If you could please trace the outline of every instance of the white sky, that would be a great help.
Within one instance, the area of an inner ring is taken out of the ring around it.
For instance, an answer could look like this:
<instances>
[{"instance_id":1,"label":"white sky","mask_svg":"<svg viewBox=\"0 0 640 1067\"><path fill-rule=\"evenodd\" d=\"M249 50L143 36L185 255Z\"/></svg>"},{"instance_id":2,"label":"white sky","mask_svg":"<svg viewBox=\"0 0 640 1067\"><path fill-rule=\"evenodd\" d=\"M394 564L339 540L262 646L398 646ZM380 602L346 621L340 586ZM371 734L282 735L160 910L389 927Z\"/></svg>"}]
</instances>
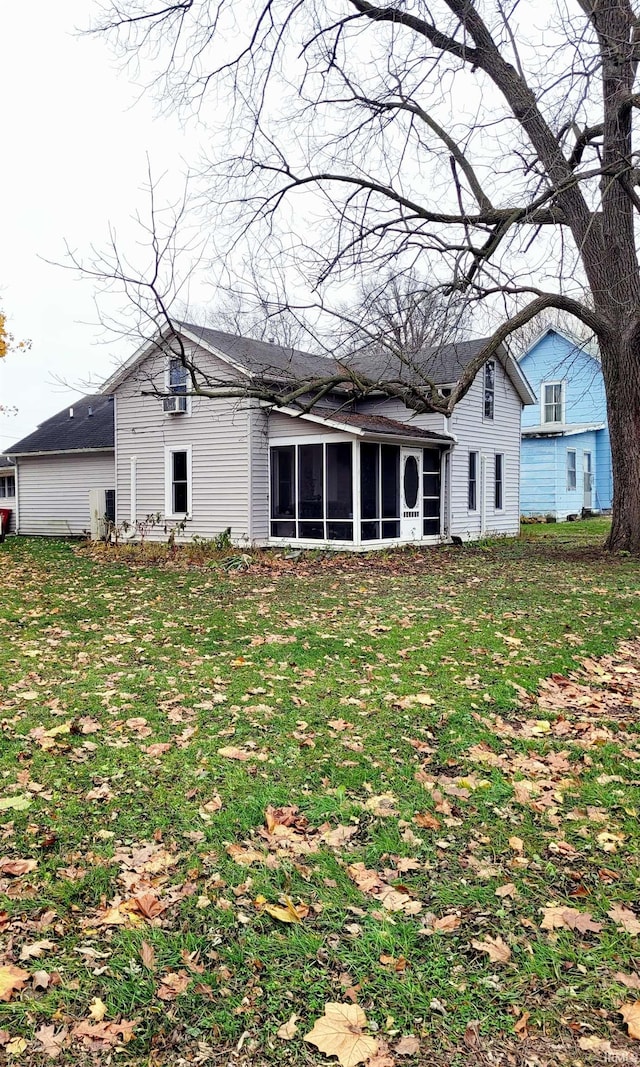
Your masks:
<instances>
[{"instance_id":1,"label":"white sky","mask_svg":"<svg viewBox=\"0 0 640 1067\"><path fill-rule=\"evenodd\" d=\"M0 404L19 408L16 416L0 416L0 453L82 393L88 392L87 381L101 381L112 372L115 358L130 354L99 328L92 283L42 260L65 261L65 240L81 254L106 247L109 221L115 225L124 245L139 238L130 216L149 204L144 192L148 151L154 175L167 174L162 190L171 196L181 188L186 165L199 151L195 130L182 131L177 116L157 117L151 97L143 94L120 68L105 40L77 35L77 29L87 26L93 6L86 0L36 0L32 2L0 5L2 132L2 229L0 241L0 301L16 339L31 338L32 351L7 357L0 367Z\"/></svg>"}]
</instances>

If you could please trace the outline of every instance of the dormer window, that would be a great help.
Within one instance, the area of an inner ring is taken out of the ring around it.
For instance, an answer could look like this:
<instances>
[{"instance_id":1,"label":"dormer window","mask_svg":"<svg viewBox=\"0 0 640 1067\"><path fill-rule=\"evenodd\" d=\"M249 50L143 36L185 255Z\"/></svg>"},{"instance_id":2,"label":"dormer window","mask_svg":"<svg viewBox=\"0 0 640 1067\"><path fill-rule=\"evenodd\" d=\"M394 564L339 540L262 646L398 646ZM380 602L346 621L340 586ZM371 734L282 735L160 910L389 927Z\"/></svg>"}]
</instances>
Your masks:
<instances>
[{"instance_id":1,"label":"dormer window","mask_svg":"<svg viewBox=\"0 0 640 1067\"><path fill-rule=\"evenodd\" d=\"M541 412L543 424L564 422L564 382L547 382L542 384L542 410Z\"/></svg>"}]
</instances>

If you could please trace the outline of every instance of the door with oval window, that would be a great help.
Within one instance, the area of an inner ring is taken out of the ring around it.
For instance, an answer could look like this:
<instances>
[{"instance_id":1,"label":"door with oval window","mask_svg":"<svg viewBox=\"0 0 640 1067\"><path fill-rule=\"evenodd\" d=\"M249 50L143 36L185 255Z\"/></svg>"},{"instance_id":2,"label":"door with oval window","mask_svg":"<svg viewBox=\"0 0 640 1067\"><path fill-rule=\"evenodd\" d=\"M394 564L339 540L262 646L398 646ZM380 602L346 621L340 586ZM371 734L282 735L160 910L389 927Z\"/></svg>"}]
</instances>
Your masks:
<instances>
[{"instance_id":1,"label":"door with oval window","mask_svg":"<svg viewBox=\"0 0 640 1067\"><path fill-rule=\"evenodd\" d=\"M418 450L401 449L401 513L400 534L402 540L419 540L422 535L422 507L421 478L422 451Z\"/></svg>"}]
</instances>

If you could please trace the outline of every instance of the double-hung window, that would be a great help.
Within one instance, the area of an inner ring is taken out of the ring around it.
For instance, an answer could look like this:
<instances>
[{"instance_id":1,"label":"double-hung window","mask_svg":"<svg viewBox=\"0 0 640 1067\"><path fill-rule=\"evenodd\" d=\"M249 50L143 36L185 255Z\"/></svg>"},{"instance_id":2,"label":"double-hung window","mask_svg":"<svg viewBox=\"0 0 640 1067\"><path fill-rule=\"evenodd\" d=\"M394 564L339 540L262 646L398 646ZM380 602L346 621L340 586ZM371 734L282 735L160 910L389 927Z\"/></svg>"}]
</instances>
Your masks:
<instances>
[{"instance_id":1,"label":"double-hung window","mask_svg":"<svg viewBox=\"0 0 640 1067\"><path fill-rule=\"evenodd\" d=\"M562 423L564 420L564 384L561 382L548 382L542 384L542 424L555 423Z\"/></svg>"},{"instance_id":2,"label":"double-hung window","mask_svg":"<svg viewBox=\"0 0 640 1067\"><path fill-rule=\"evenodd\" d=\"M163 403L163 410L169 414L179 414L188 412L188 399L187 395L188 379L188 370L179 357L171 357L168 362L166 386L167 391L170 395L165 397Z\"/></svg>"},{"instance_id":3,"label":"double-hung window","mask_svg":"<svg viewBox=\"0 0 640 1067\"><path fill-rule=\"evenodd\" d=\"M486 420L494 420L495 400L495 361L490 360L485 364L484 371L484 404L483 413Z\"/></svg>"},{"instance_id":4,"label":"double-hung window","mask_svg":"<svg viewBox=\"0 0 640 1067\"><path fill-rule=\"evenodd\" d=\"M469 511L477 511L477 490L478 468L478 451L470 451L468 461L468 507Z\"/></svg>"},{"instance_id":5,"label":"double-hung window","mask_svg":"<svg viewBox=\"0 0 640 1067\"><path fill-rule=\"evenodd\" d=\"M494 485L494 506L496 511L502 511L504 507L504 454L496 453L495 458Z\"/></svg>"},{"instance_id":6,"label":"double-hung window","mask_svg":"<svg viewBox=\"0 0 640 1067\"><path fill-rule=\"evenodd\" d=\"M577 466L576 449L569 449L567 452L567 491L575 491L577 488Z\"/></svg>"},{"instance_id":7,"label":"double-hung window","mask_svg":"<svg viewBox=\"0 0 640 1067\"><path fill-rule=\"evenodd\" d=\"M165 455L165 516L173 518L183 518L188 516L192 510L191 465L191 446L184 447L167 447Z\"/></svg>"},{"instance_id":8,"label":"double-hung window","mask_svg":"<svg viewBox=\"0 0 640 1067\"><path fill-rule=\"evenodd\" d=\"M5 499L9 497L15 497L15 475L0 475L0 499Z\"/></svg>"}]
</instances>

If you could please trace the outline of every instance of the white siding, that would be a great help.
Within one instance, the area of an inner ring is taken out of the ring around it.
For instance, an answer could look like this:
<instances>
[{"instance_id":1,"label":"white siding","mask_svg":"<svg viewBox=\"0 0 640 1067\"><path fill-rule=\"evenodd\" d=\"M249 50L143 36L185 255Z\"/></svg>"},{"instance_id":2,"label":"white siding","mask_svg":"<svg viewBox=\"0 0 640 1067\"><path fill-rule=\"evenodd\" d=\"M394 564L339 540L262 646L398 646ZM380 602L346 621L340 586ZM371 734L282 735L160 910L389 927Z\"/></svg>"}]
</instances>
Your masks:
<instances>
[{"instance_id":1,"label":"white siding","mask_svg":"<svg viewBox=\"0 0 640 1067\"><path fill-rule=\"evenodd\" d=\"M165 357L156 352L116 389L117 522L131 519L131 459L136 458L136 512L138 520L158 512L165 515L165 454L167 448L192 447L192 496L189 519L181 540L195 535L210 538L230 526L235 541L250 537L250 493L249 470L250 433L249 419L250 405L234 399L190 398L190 414L168 415L163 412L161 399L140 392L164 387ZM199 348L194 354L198 367L218 376L234 377L234 371ZM161 526L150 531L149 538L163 540L167 536Z\"/></svg>"},{"instance_id":2,"label":"white siding","mask_svg":"<svg viewBox=\"0 0 640 1067\"><path fill-rule=\"evenodd\" d=\"M89 490L94 489L113 489L115 485L115 465L113 451L97 452L21 457L18 461L19 534L26 535L63 536L82 536L90 527Z\"/></svg>"},{"instance_id":3,"label":"white siding","mask_svg":"<svg viewBox=\"0 0 640 1067\"><path fill-rule=\"evenodd\" d=\"M294 438L312 436L326 437L332 430L320 424L300 417L290 416L278 411L272 411L269 416L268 429L270 441L281 437ZM345 427L345 433L349 428Z\"/></svg>"},{"instance_id":4,"label":"white siding","mask_svg":"<svg viewBox=\"0 0 640 1067\"><path fill-rule=\"evenodd\" d=\"M458 440L451 457L451 533L465 538L478 538L482 533L518 535L519 529L520 425L522 404L500 363L496 360L494 420L483 420L483 374L479 373L467 394L457 405L449 422L449 430ZM471 513L468 508L468 457L470 451L478 451L478 508ZM504 454L503 511L496 511L494 505L494 474L496 453ZM481 532L481 494L484 490L486 500L485 511L485 530ZM485 457L485 486L480 485L481 456Z\"/></svg>"},{"instance_id":5,"label":"white siding","mask_svg":"<svg viewBox=\"0 0 640 1067\"><path fill-rule=\"evenodd\" d=\"M270 417L267 412L255 407L250 413L250 442L251 512L251 519L249 533L251 540L257 542L265 542L269 535L269 427Z\"/></svg>"}]
</instances>

